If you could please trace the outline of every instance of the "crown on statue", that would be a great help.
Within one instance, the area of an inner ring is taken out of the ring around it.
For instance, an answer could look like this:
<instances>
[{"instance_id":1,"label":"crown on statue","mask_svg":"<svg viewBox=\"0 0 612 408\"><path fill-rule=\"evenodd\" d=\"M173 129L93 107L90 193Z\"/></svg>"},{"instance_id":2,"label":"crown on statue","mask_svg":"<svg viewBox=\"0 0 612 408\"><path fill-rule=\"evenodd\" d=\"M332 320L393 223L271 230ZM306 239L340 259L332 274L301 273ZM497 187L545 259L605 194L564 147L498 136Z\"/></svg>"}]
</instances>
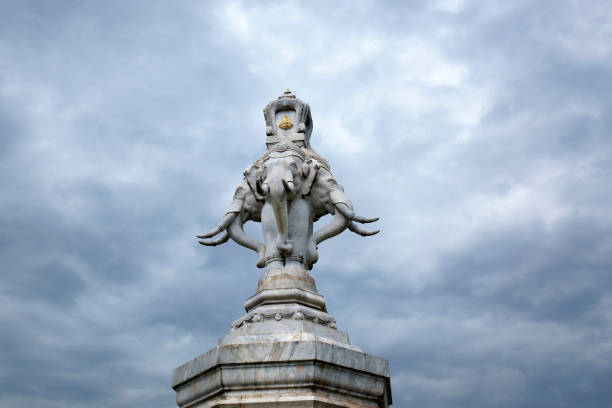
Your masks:
<instances>
[{"instance_id":1,"label":"crown on statue","mask_svg":"<svg viewBox=\"0 0 612 408\"><path fill-rule=\"evenodd\" d=\"M267 104L263 111L266 124L266 132L267 136L266 145L270 148L280 142L291 142L308 147L313 124L309 105L299 99L287 89L281 96ZM293 126L295 122L298 126Z\"/></svg>"}]
</instances>

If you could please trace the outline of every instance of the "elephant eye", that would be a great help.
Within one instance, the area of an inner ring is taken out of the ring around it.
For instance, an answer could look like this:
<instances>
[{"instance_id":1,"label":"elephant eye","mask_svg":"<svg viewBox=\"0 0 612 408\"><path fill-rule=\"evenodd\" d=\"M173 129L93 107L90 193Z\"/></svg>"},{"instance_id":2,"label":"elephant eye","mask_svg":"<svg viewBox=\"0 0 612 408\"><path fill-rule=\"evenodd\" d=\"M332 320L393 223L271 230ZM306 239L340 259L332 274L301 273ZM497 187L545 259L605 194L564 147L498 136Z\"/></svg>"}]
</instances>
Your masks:
<instances>
[{"instance_id":1,"label":"elephant eye","mask_svg":"<svg viewBox=\"0 0 612 408\"><path fill-rule=\"evenodd\" d=\"M290 165L291 169L297 171L297 165L295 163L291 163Z\"/></svg>"}]
</instances>

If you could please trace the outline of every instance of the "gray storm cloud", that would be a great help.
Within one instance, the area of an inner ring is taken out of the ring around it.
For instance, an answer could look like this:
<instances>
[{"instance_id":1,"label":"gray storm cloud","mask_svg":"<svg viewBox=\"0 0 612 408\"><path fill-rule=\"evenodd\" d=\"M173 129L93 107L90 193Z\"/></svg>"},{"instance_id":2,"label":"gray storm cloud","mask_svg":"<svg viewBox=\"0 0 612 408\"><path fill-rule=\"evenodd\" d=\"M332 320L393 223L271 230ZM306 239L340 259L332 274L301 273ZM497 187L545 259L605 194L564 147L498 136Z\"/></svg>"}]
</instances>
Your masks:
<instances>
[{"instance_id":1,"label":"gray storm cloud","mask_svg":"<svg viewBox=\"0 0 612 408\"><path fill-rule=\"evenodd\" d=\"M158 407L174 405L170 370L213 346L240 314L243 300L253 293L259 275L253 254L231 243L213 249L200 247L193 236L217 225L244 171L265 149L265 128L261 108L288 87L312 108L314 127L311 143L331 164L335 177L348 190L358 213L380 215L381 234L366 241L349 233L322 244L314 278L338 324L365 351L389 358L395 406L451 407L607 407L611 406L612 339L612 219L610 211L612 46L611 6L604 2L459 2L342 2L330 8L326 2L89 2L0 2L0 405L15 407Z\"/></svg>"}]
</instances>

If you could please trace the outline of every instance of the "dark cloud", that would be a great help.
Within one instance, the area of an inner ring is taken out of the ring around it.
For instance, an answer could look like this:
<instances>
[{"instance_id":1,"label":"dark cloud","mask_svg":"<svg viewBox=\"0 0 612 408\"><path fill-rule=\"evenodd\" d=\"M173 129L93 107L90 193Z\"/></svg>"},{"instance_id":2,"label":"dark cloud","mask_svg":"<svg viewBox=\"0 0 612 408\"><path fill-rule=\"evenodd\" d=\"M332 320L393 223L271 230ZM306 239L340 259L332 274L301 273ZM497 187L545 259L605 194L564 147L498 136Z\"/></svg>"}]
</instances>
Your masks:
<instances>
[{"instance_id":1,"label":"dark cloud","mask_svg":"<svg viewBox=\"0 0 612 408\"><path fill-rule=\"evenodd\" d=\"M610 218L610 69L612 58L608 6L602 3L475 2L450 0L434 2L351 2L330 8L327 3L174 2L5 2L0 5L0 260L0 405L18 407L173 406L170 370L213 346L242 312L242 302L254 292L260 271L254 267L256 256L233 243L214 248L199 247L193 236L218 224L244 169L265 149L262 107L288 87L311 105L314 119L313 147L326 158L360 214L381 216L382 233L367 240L348 233L323 244L313 275L341 329L348 331L354 344L390 360L395 406L608 407L612 400L606 380L611 375ZM258 234L258 225L247 225L248 232Z\"/></svg>"},{"instance_id":2,"label":"dark cloud","mask_svg":"<svg viewBox=\"0 0 612 408\"><path fill-rule=\"evenodd\" d=\"M51 262L45 265L32 267L26 270L19 276L14 278L15 282L11 282L10 285L14 291L13 296L23 296L24 298L37 299L56 304L72 304L76 296L85 286L82 278L68 267L57 262Z\"/></svg>"}]
</instances>

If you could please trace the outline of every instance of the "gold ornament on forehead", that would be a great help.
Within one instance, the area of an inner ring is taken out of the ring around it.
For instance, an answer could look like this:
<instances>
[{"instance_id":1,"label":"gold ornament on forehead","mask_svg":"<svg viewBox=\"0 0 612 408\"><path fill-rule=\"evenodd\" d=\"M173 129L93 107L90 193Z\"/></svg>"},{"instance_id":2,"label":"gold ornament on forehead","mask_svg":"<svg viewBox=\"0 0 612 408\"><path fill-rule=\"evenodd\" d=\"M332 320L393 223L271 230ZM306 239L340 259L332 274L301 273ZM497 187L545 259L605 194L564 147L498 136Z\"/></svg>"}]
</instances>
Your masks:
<instances>
[{"instance_id":1,"label":"gold ornament on forehead","mask_svg":"<svg viewBox=\"0 0 612 408\"><path fill-rule=\"evenodd\" d=\"M285 114L283 119L282 120L279 124L279 128L286 130L290 129L293 125L293 124L290 119L289 119L287 114Z\"/></svg>"}]
</instances>

